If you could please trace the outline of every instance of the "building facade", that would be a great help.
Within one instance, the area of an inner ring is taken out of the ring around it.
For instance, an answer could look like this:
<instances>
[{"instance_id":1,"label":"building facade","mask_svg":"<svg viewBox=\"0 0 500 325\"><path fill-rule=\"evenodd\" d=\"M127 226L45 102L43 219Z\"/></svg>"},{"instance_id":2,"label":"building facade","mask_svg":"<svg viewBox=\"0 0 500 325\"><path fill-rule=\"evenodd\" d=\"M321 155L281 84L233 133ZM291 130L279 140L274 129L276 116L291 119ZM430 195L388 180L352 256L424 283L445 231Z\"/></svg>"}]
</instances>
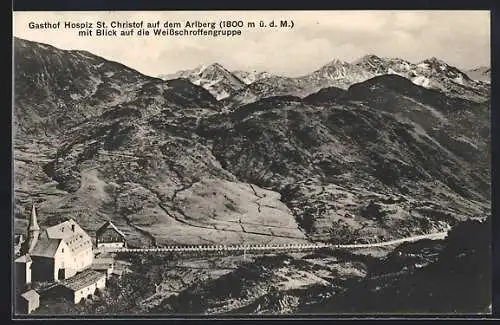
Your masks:
<instances>
[{"instance_id":1,"label":"building facade","mask_svg":"<svg viewBox=\"0 0 500 325\"><path fill-rule=\"evenodd\" d=\"M23 293L18 297L18 301L17 310L20 313L25 314L29 314L31 313L38 308L39 308L40 302L40 298L38 293L34 290L30 290Z\"/></svg>"},{"instance_id":2,"label":"building facade","mask_svg":"<svg viewBox=\"0 0 500 325\"><path fill-rule=\"evenodd\" d=\"M25 254L25 255L21 256L16 259L14 264L15 270L16 285L15 286L17 294L23 290L24 290L25 286L31 283L32 267L32 260L29 255Z\"/></svg>"},{"instance_id":3,"label":"building facade","mask_svg":"<svg viewBox=\"0 0 500 325\"><path fill-rule=\"evenodd\" d=\"M37 222L37 216L34 207L32 213L28 230L28 237L27 241L28 253L32 260L32 280L37 281L59 281L74 276L76 273L86 269L92 264L94 256L93 254L91 237L72 219L63 222L57 225L47 228L41 234Z\"/></svg>"},{"instance_id":4,"label":"building facade","mask_svg":"<svg viewBox=\"0 0 500 325\"><path fill-rule=\"evenodd\" d=\"M98 258L96 257L94 260L93 264L92 264L90 269L98 271L103 272L107 275L108 279L112 274L114 270L115 263L113 258L102 257Z\"/></svg>"},{"instance_id":5,"label":"building facade","mask_svg":"<svg viewBox=\"0 0 500 325\"><path fill-rule=\"evenodd\" d=\"M62 281L60 284L63 294L66 298L76 304L81 302L83 298L87 298L96 294L97 290L101 290L105 289L106 285L106 273L100 272L93 270L86 270L69 279Z\"/></svg>"},{"instance_id":6,"label":"building facade","mask_svg":"<svg viewBox=\"0 0 500 325\"><path fill-rule=\"evenodd\" d=\"M96 232L96 244L97 248L117 248L126 247L126 239L125 234L121 231L112 223L112 222L108 221L102 225Z\"/></svg>"}]
</instances>

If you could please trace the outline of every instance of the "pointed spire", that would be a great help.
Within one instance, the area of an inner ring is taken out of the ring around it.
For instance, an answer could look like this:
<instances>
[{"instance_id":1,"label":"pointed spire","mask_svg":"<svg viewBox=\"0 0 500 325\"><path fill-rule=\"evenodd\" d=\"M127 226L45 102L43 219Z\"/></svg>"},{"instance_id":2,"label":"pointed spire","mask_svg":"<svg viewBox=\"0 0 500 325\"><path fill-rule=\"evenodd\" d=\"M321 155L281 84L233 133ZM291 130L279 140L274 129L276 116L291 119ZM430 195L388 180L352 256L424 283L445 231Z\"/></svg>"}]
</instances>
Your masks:
<instances>
[{"instance_id":1,"label":"pointed spire","mask_svg":"<svg viewBox=\"0 0 500 325\"><path fill-rule=\"evenodd\" d=\"M37 222L37 215L35 206L33 203L32 207L32 211L31 216L29 223L29 231L36 231L40 230L39 226Z\"/></svg>"}]
</instances>

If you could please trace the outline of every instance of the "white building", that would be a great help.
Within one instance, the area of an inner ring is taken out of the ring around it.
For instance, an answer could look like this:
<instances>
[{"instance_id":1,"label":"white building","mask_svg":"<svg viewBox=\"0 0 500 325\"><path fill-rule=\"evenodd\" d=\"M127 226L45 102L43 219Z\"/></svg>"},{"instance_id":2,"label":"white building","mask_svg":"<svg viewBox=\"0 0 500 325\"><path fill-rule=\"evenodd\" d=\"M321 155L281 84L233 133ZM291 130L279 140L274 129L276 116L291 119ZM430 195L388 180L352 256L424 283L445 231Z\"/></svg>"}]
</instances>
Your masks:
<instances>
[{"instance_id":1,"label":"white building","mask_svg":"<svg viewBox=\"0 0 500 325\"><path fill-rule=\"evenodd\" d=\"M35 208L33 207L29 228L28 241L28 253L32 261L31 276L33 281L59 281L73 276L77 273L87 268L92 264L94 256L93 255L91 237L72 219L51 227L47 228L40 235L40 229L37 223L37 216Z\"/></svg>"},{"instance_id":2,"label":"white building","mask_svg":"<svg viewBox=\"0 0 500 325\"><path fill-rule=\"evenodd\" d=\"M60 285L64 296L69 300L76 304L80 302L84 298L88 298L96 294L98 290L103 290L106 286L106 274L104 273L93 270L86 270L69 279L61 281Z\"/></svg>"},{"instance_id":3,"label":"white building","mask_svg":"<svg viewBox=\"0 0 500 325\"><path fill-rule=\"evenodd\" d=\"M19 292L23 290L26 285L31 283L32 260L29 255L26 254L17 258L15 261L16 283L16 291Z\"/></svg>"},{"instance_id":4,"label":"white building","mask_svg":"<svg viewBox=\"0 0 500 325\"><path fill-rule=\"evenodd\" d=\"M19 295L18 300L18 305L16 306L18 311L23 314L29 314L31 313L38 308L39 308L40 302L40 297L38 293L34 290L29 290Z\"/></svg>"}]
</instances>

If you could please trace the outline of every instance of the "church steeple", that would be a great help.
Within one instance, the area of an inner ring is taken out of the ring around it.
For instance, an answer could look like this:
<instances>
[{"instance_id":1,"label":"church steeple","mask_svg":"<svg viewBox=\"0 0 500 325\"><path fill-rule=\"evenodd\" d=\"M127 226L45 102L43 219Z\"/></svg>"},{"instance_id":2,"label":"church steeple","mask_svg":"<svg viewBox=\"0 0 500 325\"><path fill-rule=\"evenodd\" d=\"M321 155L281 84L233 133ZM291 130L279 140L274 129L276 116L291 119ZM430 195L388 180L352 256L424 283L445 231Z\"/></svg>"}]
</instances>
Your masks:
<instances>
[{"instance_id":1,"label":"church steeple","mask_svg":"<svg viewBox=\"0 0 500 325\"><path fill-rule=\"evenodd\" d=\"M36 209L34 203L32 206L31 216L29 221L28 232L28 239L27 237L28 245L28 253L30 253L34 248L36 244L39 237L40 229L40 228L37 221L37 214Z\"/></svg>"},{"instance_id":2,"label":"church steeple","mask_svg":"<svg viewBox=\"0 0 500 325\"><path fill-rule=\"evenodd\" d=\"M29 232L34 231L39 231L40 229L38 225L37 219L37 215L35 206L33 203L32 207L31 216L29 223L29 227L28 230Z\"/></svg>"}]
</instances>

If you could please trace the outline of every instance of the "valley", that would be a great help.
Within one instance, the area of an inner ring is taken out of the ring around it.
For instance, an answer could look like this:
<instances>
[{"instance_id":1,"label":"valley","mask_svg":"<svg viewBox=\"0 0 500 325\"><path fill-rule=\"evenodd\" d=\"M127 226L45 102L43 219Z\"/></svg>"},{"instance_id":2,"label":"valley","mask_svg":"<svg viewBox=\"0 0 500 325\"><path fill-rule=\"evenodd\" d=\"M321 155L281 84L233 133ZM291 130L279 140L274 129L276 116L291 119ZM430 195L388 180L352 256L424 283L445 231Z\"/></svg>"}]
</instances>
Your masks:
<instances>
[{"instance_id":1,"label":"valley","mask_svg":"<svg viewBox=\"0 0 500 325\"><path fill-rule=\"evenodd\" d=\"M394 289L422 279L421 271L442 277L444 260L463 268L461 256L474 260L489 238L490 194L490 110L489 85L434 57L416 64L400 59L384 59L371 55L349 63L336 60L302 78L278 77L265 72L228 71L219 63L156 78L84 51L66 51L48 45L16 38L14 44L15 83L14 114L15 232L25 233L32 202L37 206L40 225L47 227L73 217L92 237L105 220L110 220L123 231L131 248L179 245L205 245L372 244L449 231L448 238L405 243L397 242L385 247L365 247L352 251L326 249L311 253L256 254L180 259L167 255L118 253L117 258L128 265L129 272L96 302L70 307L59 301L39 309L39 313L61 312L80 313L149 313L186 314L341 312L354 310L358 305L341 304L336 300L351 301L365 286L373 297L387 297ZM461 252L465 225L469 225L474 241ZM470 287L484 281L471 275ZM386 308L408 308L395 302ZM479 268L489 263L481 254ZM381 285L380 276L392 279ZM477 309L484 307L479 297ZM441 306L447 312L455 307Z\"/></svg>"}]
</instances>

